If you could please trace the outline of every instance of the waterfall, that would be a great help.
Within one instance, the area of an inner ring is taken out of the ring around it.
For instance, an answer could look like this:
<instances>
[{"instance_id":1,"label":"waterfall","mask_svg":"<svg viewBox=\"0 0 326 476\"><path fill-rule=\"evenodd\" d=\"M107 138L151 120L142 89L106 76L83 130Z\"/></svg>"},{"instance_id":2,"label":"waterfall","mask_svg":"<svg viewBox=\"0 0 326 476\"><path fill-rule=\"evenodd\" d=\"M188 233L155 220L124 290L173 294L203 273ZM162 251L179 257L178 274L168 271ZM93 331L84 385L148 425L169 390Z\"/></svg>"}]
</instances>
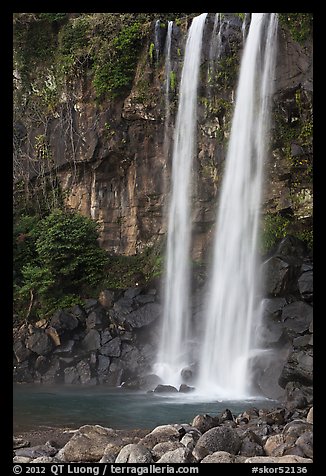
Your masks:
<instances>
[{"instance_id":1,"label":"waterfall","mask_svg":"<svg viewBox=\"0 0 326 476\"><path fill-rule=\"evenodd\" d=\"M170 91L170 84L171 62L171 45L173 25L173 21L169 21L168 24L166 39L165 46L165 114L164 137L164 144L163 148L165 157L168 157L169 145L168 135L168 131L170 119L170 97L169 99Z\"/></svg>"},{"instance_id":2,"label":"waterfall","mask_svg":"<svg viewBox=\"0 0 326 476\"><path fill-rule=\"evenodd\" d=\"M240 398L250 394L250 358L254 352L255 342L254 335L260 307L260 285L261 279L257 254L258 234L264 163L266 152L270 118L270 99L272 91L275 64L277 29L277 14L253 13L241 63L238 87L229 143L220 195L211 274L208 285L207 304L205 315L197 388L206 395L220 395L225 397Z\"/></svg>"},{"instance_id":3,"label":"waterfall","mask_svg":"<svg viewBox=\"0 0 326 476\"><path fill-rule=\"evenodd\" d=\"M154 36L154 44L156 56L156 61L158 62L160 54L160 38L161 34L160 27L161 22L158 18L155 23Z\"/></svg>"},{"instance_id":4,"label":"waterfall","mask_svg":"<svg viewBox=\"0 0 326 476\"><path fill-rule=\"evenodd\" d=\"M197 95L203 31L207 13L204 13L193 19L187 38L179 92L179 101L174 134L174 140L172 162L172 175L171 192L168 215L167 252L166 260L163 319L157 362L154 367L155 371L166 383L177 386L180 382L180 370L188 364L187 349L190 315L189 269L191 234L190 197L191 174L193 158L196 148Z\"/></svg>"}]
</instances>

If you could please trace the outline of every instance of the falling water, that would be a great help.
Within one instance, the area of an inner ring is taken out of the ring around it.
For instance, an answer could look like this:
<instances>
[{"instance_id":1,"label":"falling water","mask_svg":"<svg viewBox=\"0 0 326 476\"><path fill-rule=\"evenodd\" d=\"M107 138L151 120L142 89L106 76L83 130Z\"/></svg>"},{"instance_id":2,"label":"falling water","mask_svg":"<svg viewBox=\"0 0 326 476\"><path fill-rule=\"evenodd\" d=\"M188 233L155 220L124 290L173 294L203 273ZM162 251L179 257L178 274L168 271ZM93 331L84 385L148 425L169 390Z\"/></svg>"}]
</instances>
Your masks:
<instances>
[{"instance_id":1,"label":"falling water","mask_svg":"<svg viewBox=\"0 0 326 476\"><path fill-rule=\"evenodd\" d=\"M277 14L253 13L242 59L229 145L219 203L217 226L214 247L213 266L208 291L207 311L205 317L205 327L199 365L199 378L197 386L202 393L235 398L239 398L250 394L250 359L255 345L254 338L255 324L259 307L260 277L257 256L257 245L264 161L267 142L266 138L269 128L270 108L275 62L277 23Z\"/></svg>"},{"instance_id":2,"label":"falling water","mask_svg":"<svg viewBox=\"0 0 326 476\"><path fill-rule=\"evenodd\" d=\"M164 139L164 154L166 158L168 155L169 144L168 135L168 131L170 119L170 85L171 63L171 45L173 25L173 21L169 21L168 24L166 39L165 46L165 116Z\"/></svg>"},{"instance_id":3,"label":"falling water","mask_svg":"<svg viewBox=\"0 0 326 476\"><path fill-rule=\"evenodd\" d=\"M157 360L154 371L167 383L177 386L180 382L180 370L188 364L187 351L187 342L189 334L189 269L191 230L190 205L190 189L192 165L196 141L197 101L197 89L198 85L203 31L207 13L204 13L193 19L187 38L183 67L180 84L178 109L174 137L172 165L172 185L168 217L168 229L164 300L163 323L161 339Z\"/></svg>"},{"instance_id":4,"label":"falling water","mask_svg":"<svg viewBox=\"0 0 326 476\"><path fill-rule=\"evenodd\" d=\"M154 44L156 56L156 61L160 60L159 59L160 53L160 36L161 32L160 29L160 25L161 23L159 19L155 21L154 38Z\"/></svg>"}]
</instances>

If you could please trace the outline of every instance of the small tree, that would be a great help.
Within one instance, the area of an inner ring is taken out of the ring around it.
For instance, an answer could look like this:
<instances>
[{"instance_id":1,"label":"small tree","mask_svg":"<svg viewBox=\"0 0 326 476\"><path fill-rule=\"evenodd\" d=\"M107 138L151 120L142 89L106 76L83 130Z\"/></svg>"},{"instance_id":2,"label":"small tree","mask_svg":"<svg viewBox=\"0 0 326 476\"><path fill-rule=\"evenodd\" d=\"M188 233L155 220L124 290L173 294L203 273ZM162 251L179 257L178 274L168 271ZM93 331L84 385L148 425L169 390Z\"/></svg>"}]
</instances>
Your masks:
<instances>
[{"instance_id":1,"label":"small tree","mask_svg":"<svg viewBox=\"0 0 326 476\"><path fill-rule=\"evenodd\" d=\"M80 300L80 296L86 294L104 278L104 267L107 261L107 253L100 248L97 241L98 237L98 226L96 222L75 212L70 211L54 210L51 214L41 220L30 233L35 240L36 259L22 267L23 285L19 291L19 295L39 303L41 310L40 314L44 314L57 308L66 306ZM29 312L32 304L30 301Z\"/></svg>"}]
</instances>

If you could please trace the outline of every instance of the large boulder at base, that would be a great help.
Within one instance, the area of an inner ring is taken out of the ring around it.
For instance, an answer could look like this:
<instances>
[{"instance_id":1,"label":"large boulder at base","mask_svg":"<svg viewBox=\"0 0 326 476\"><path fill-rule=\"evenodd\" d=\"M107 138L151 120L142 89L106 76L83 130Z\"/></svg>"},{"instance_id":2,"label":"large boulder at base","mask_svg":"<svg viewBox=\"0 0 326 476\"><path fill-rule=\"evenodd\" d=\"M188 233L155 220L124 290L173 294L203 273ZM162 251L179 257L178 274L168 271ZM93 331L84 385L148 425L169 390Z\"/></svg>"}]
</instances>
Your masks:
<instances>
[{"instance_id":1,"label":"large boulder at base","mask_svg":"<svg viewBox=\"0 0 326 476\"><path fill-rule=\"evenodd\" d=\"M185 446L180 442L176 440L174 441L167 441L156 444L152 449L151 452L155 460L157 460L161 458L165 453L173 451L179 448L183 448Z\"/></svg>"},{"instance_id":2,"label":"large boulder at base","mask_svg":"<svg viewBox=\"0 0 326 476\"><path fill-rule=\"evenodd\" d=\"M97 425L94 426L90 425L84 425L77 430L72 437L64 447L60 449L56 457L64 462L96 462L101 459L107 446L112 438L117 438L118 436L114 430Z\"/></svg>"},{"instance_id":3,"label":"large boulder at base","mask_svg":"<svg viewBox=\"0 0 326 476\"><path fill-rule=\"evenodd\" d=\"M88 329L104 329L108 324L108 319L105 313L104 309L98 307L89 314L86 320L86 325Z\"/></svg>"},{"instance_id":4,"label":"large boulder at base","mask_svg":"<svg viewBox=\"0 0 326 476\"><path fill-rule=\"evenodd\" d=\"M298 285L299 289L302 299L303 299L308 302L311 302L313 298L313 271L311 270L312 271L307 271L302 274L299 278L298 281Z\"/></svg>"},{"instance_id":5,"label":"large boulder at base","mask_svg":"<svg viewBox=\"0 0 326 476\"><path fill-rule=\"evenodd\" d=\"M202 414L195 416L195 417L192 422L191 425L196 428L203 434L207 431L214 427L215 427L219 424L219 420L218 417L212 417L211 415L207 414Z\"/></svg>"},{"instance_id":6,"label":"large boulder at base","mask_svg":"<svg viewBox=\"0 0 326 476\"><path fill-rule=\"evenodd\" d=\"M193 451L193 455L195 456L197 460L201 460L206 456L217 451L225 451L232 454L237 454L241 446L241 439L236 430L232 428L225 426L219 426L211 429L204 433L199 439Z\"/></svg>"},{"instance_id":7,"label":"large boulder at base","mask_svg":"<svg viewBox=\"0 0 326 476\"><path fill-rule=\"evenodd\" d=\"M101 340L99 332L95 329L91 329L86 335L82 342L83 347L88 351L98 350L101 346Z\"/></svg>"},{"instance_id":8,"label":"large boulder at base","mask_svg":"<svg viewBox=\"0 0 326 476\"><path fill-rule=\"evenodd\" d=\"M121 449L114 463L150 463L154 462L151 452L144 446L140 444L129 444Z\"/></svg>"},{"instance_id":9,"label":"large boulder at base","mask_svg":"<svg viewBox=\"0 0 326 476\"><path fill-rule=\"evenodd\" d=\"M174 387L170 385L165 385L159 384L159 386L158 384L154 390L155 393L178 393L178 390Z\"/></svg>"},{"instance_id":10,"label":"large boulder at base","mask_svg":"<svg viewBox=\"0 0 326 476\"><path fill-rule=\"evenodd\" d=\"M284 442L290 444L294 444L300 436L304 434L306 432L312 432L313 430L313 425L304 420L300 420L298 419L296 420L290 421L290 422L286 424L283 430L283 436Z\"/></svg>"},{"instance_id":11,"label":"large boulder at base","mask_svg":"<svg viewBox=\"0 0 326 476\"><path fill-rule=\"evenodd\" d=\"M273 256L265 261L262 266L263 270L263 274L265 277L265 293L270 296L285 296L287 293L295 291L294 286L295 278L299 271L300 265L296 265L291 263L285 258L278 256Z\"/></svg>"},{"instance_id":12,"label":"large boulder at base","mask_svg":"<svg viewBox=\"0 0 326 476\"><path fill-rule=\"evenodd\" d=\"M18 363L20 363L28 359L32 353L31 352L29 349L27 349L23 341L19 340L15 341L13 347L14 354Z\"/></svg>"},{"instance_id":13,"label":"large boulder at base","mask_svg":"<svg viewBox=\"0 0 326 476\"><path fill-rule=\"evenodd\" d=\"M153 430L138 442L145 446L149 449L151 449L159 443L169 441L179 441L180 437L180 432L175 426L171 425L160 425Z\"/></svg>"},{"instance_id":14,"label":"large boulder at base","mask_svg":"<svg viewBox=\"0 0 326 476\"><path fill-rule=\"evenodd\" d=\"M265 442L264 446L265 454L269 456L273 454L274 450L284 443L283 435L281 434L276 434L276 435L269 436Z\"/></svg>"},{"instance_id":15,"label":"large boulder at base","mask_svg":"<svg viewBox=\"0 0 326 476\"><path fill-rule=\"evenodd\" d=\"M306 432L305 432L296 440L295 445L301 449L303 453L304 456L309 458L313 458L313 433L312 431L308 431Z\"/></svg>"},{"instance_id":16,"label":"large boulder at base","mask_svg":"<svg viewBox=\"0 0 326 476\"><path fill-rule=\"evenodd\" d=\"M103 463L115 463L115 461L121 449L127 445L133 442L133 437L122 437L117 435L110 438L110 442L108 444L105 449L102 457L100 461L98 462Z\"/></svg>"}]
</instances>

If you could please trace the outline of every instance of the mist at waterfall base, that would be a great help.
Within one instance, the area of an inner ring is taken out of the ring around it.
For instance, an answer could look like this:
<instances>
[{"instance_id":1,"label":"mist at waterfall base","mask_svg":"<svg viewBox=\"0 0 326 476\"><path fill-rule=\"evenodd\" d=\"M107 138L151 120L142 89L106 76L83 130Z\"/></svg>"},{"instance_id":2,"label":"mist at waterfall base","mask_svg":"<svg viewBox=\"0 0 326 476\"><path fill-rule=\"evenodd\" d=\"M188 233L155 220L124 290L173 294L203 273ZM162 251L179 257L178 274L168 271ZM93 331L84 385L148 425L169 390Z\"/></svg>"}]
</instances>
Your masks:
<instances>
[{"instance_id":1,"label":"mist at waterfall base","mask_svg":"<svg viewBox=\"0 0 326 476\"><path fill-rule=\"evenodd\" d=\"M110 428L131 430L144 428L150 430L159 425L179 423L190 423L197 414L208 414L215 416L225 411L226 403L215 400L203 401L191 395L182 394L164 395L152 393L132 392L122 388L114 388L103 385L95 386L79 385L51 385L25 384L23 385L14 385L13 396L13 411L14 415L13 428L15 434L26 431L43 430L50 428L69 428L74 429L86 424L99 425ZM235 416L251 407L262 408L272 408L276 403L269 400L257 400L250 399L241 401L228 401L227 406Z\"/></svg>"},{"instance_id":2,"label":"mist at waterfall base","mask_svg":"<svg viewBox=\"0 0 326 476\"><path fill-rule=\"evenodd\" d=\"M244 49L242 57L228 149L219 198L212 263L207 286L206 302L202 325L203 333L200 337L198 362L192 362L188 345L198 337L191 334L190 320L189 265L191 240L190 203L191 165L196 144L195 129L197 90L197 70L199 66L202 35L206 14L201 15L193 20L188 36L179 94L179 102L174 141L171 200L168 218L168 236L165 283L163 327L158 357L154 370L162 379L164 383L178 387L182 381L181 372L183 368L199 365L196 385L196 394L227 399L243 399L253 394L251 364L260 352L258 331L260 322L262 276L258 259L259 221L261 209L262 186L270 120L270 99L272 92L275 65L277 34L277 14L253 13L246 39L243 28ZM191 78L187 77L190 60L192 64ZM217 31L217 16L213 31Z\"/></svg>"}]
</instances>

